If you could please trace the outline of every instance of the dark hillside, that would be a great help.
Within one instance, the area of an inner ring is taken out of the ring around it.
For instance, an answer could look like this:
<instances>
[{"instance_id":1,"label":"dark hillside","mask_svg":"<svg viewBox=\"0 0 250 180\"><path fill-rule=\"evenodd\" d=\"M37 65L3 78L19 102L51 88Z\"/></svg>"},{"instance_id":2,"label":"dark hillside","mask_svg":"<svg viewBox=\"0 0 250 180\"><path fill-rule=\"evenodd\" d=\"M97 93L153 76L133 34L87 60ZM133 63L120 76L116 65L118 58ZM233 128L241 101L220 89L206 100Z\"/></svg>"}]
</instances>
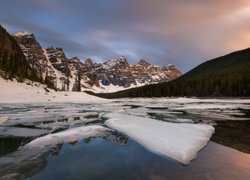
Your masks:
<instances>
[{"instance_id":1,"label":"dark hillside","mask_svg":"<svg viewBox=\"0 0 250 180\"><path fill-rule=\"evenodd\" d=\"M151 85L127 90L114 93L104 94L95 94L95 95L108 98L136 97L169 97L174 96L178 97L185 96L208 97L215 96L250 96L250 48L243 50L239 51L217 58L205 62L190 71L179 78L173 81L165 83Z\"/></svg>"}]
</instances>

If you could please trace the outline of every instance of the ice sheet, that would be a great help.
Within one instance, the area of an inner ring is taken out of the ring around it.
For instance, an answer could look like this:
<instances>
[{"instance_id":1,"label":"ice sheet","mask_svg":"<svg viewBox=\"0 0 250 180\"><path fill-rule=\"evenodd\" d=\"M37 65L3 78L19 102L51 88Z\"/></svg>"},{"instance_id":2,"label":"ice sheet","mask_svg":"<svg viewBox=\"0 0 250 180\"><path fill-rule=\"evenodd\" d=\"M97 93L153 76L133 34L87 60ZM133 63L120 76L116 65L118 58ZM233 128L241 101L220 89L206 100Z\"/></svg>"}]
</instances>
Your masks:
<instances>
[{"instance_id":1,"label":"ice sheet","mask_svg":"<svg viewBox=\"0 0 250 180\"><path fill-rule=\"evenodd\" d=\"M127 135L151 151L160 155L174 159L184 164L188 164L191 160L195 158L197 154L208 142L214 131L214 128L210 125L201 124L173 123L159 121L141 117L134 116L118 113L109 113L104 116L109 119L104 123L108 126Z\"/></svg>"},{"instance_id":2,"label":"ice sheet","mask_svg":"<svg viewBox=\"0 0 250 180\"><path fill-rule=\"evenodd\" d=\"M27 128L11 127L0 127L0 136L9 136L26 137L33 137L43 135L49 133L49 131L47 130L37 129Z\"/></svg>"}]
</instances>

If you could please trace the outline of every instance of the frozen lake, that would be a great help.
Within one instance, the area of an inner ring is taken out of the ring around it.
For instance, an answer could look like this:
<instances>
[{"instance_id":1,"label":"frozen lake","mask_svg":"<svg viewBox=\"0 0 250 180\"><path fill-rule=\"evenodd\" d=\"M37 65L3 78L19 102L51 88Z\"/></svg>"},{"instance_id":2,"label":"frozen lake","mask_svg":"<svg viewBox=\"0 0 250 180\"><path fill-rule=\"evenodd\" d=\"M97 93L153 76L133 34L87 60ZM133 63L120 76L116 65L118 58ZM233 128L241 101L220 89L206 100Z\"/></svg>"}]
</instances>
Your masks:
<instances>
[{"instance_id":1,"label":"frozen lake","mask_svg":"<svg viewBox=\"0 0 250 180\"><path fill-rule=\"evenodd\" d=\"M249 113L250 109L250 100L245 99L189 99L185 98L171 99L122 99L109 102L83 104L79 103L43 103L21 104L0 104L0 174L2 178L11 179L25 178L38 179L160 179L250 179L250 157L248 153L249 143L248 136L238 137L247 139L241 144L234 144L226 138L227 134L218 137L215 125L221 122L233 122L248 123L250 119ZM209 140L214 130L216 138Z\"/></svg>"}]
</instances>

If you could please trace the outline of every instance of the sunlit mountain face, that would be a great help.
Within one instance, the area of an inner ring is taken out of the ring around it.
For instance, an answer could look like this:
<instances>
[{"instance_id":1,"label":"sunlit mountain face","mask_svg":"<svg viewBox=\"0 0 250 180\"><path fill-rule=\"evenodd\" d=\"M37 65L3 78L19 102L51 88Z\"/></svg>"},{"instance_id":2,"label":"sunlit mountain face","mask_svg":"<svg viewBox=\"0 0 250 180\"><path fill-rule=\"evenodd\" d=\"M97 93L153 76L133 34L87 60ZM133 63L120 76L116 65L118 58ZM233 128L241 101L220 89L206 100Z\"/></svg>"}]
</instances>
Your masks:
<instances>
[{"instance_id":1,"label":"sunlit mountain face","mask_svg":"<svg viewBox=\"0 0 250 180\"><path fill-rule=\"evenodd\" d=\"M187 1L183 0L173 2L169 0L158 0L157 2L150 0L131 0L127 1L117 0L113 0L102 2L97 0L87 1L74 0L73 2L57 0L50 1L46 0L40 0L34 1L26 0L24 1L13 0L1 2L1 8L0 23L7 29L13 33L22 30L35 33L42 46L47 47L51 45L62 47L69 56L77 56L81 59L85 59L90 58L102 62L106 60L122 56L126 56L129 62L133 64L140 59L147 59L151 63L160 65L175 64L182 72L186 72L195 66L209 59L234 51L249 47L249 40L250 27L249 23L250 17L250 5L248 0L230 1L232 0L221 0L203 1L191 0Z\"/></svg>"}]
</instances>

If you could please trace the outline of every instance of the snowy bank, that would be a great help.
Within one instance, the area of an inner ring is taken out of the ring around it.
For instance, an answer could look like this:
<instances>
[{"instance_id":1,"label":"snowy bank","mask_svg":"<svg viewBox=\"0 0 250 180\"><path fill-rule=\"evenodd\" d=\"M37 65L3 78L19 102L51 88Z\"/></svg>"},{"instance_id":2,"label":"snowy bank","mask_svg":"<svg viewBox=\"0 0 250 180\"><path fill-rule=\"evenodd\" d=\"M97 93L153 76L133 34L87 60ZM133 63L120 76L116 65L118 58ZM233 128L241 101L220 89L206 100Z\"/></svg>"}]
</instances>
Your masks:
<instances>
[{"instance_id":1,"label":"snowy bank","mask_svg":"<svg viewBox=\"0 0 250 180\"><path fill-rule=\"evenodd\" d=\"M104 123L108 126L127 135L151 151L157 154L174 159L184 164L188 164L191 160L195 158L197 154L208 142L214 131L214 129L211 125L199 124L173 123L164 122L147 118L140 117L134 116L118 113L109 113L104 116L109 119Z\"/></svg>"},{"instance_id":2,"label":"snowy bank","mask_svg":"<svg viewBox=\"0 0 250 180\"><path fill-rule=\"evenodd\" d=\"M9 80L7 81L1 78L0 79L0 103L21 103L42 102L97 102L95 103L102 102L107 102L108 100L100 98L87 94L83 92L57 92L53 90L50 89L49 92L46 92L45 87L47 87L43 85L38 83L34 83L30 85L26 83L20 83L15 80L11 81Z\"/></svg>"}]
</instances>

